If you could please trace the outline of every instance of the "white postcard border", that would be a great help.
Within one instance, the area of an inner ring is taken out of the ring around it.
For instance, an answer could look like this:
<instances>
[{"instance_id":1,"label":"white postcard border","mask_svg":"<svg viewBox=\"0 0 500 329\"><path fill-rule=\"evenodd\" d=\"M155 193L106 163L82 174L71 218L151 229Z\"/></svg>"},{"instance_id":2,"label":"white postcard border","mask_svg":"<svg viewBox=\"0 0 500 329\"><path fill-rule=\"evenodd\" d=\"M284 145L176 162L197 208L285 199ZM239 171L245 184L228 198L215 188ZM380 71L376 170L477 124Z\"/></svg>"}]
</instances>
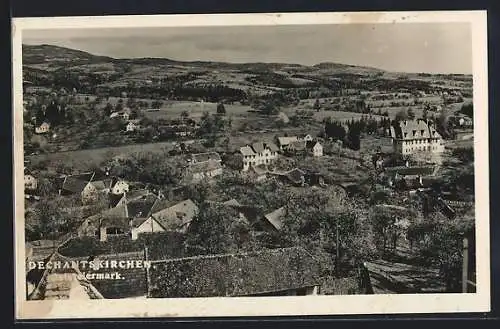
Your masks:
<instances>
[{"instance_id":1,"label":"white postcard border","mask_svg":"<svg viewBox=\"0 0 500 329\"><path fill-rule=\"evenodd\" d=\"M490 310L489 200L488 119L487 38L486 11L431 11L427 12L384 12L228 14L192 15L112 16L21 18L13 18L12 28L13 38L14 162L15 228L16 318L21 319L110 318L243 316L358 314L439 313L460 312L486 312ZM321 24L380 23L427 23L431 22L470 22L472 29L473 69L474 134L476 213L477 293L471 294L362 295L328 296L221 298L150 299L98 300L86 301L25 301L24 204L23 168L22 89L22 30L35 29L98 28L189 26L235 26Z\"/></svg>"}]
</instances>

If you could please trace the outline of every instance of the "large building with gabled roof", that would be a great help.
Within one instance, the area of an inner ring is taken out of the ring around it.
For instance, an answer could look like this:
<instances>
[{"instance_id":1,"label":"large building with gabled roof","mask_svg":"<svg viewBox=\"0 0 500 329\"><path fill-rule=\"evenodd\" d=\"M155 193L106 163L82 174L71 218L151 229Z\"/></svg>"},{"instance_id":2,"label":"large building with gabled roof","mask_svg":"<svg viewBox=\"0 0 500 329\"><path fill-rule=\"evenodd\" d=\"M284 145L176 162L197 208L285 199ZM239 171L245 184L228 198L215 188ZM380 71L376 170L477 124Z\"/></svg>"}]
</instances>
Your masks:
<instances>
[{"instance_id":1,"label":"large building with gabled roof","mask_svg":"<svg viewBox=\"0 0 500 329\"><path fill-rule=\"evenodd\" d=\"M426 121L421 119L415 120L401 120L391 127L391 134L394 152L404 155L416 154L420 152L431 153L439 153L444 151L444 146L441 135L436 130L433 126Z\"/></svg>"}]
</instances>

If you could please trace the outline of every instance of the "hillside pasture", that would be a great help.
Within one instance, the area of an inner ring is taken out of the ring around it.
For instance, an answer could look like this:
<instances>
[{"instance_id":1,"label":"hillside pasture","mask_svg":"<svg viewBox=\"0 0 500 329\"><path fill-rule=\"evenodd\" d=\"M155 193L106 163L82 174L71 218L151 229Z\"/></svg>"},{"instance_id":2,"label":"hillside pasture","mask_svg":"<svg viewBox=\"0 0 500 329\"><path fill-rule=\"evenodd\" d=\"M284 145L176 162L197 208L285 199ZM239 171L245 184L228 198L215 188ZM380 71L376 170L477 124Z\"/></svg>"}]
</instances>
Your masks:
<instances>
[{"instance_id":1,"label":"hillside pasture","mask_svg":"<svg viewBox=\"0 0 500 329\"><path fill-rule=\"evenodd\" d=\"M353 112L335 111L317 111L319 112L314 112L313 117L316 120L321 122L322 121L327 118L330 118L335 121L339 121L344 122L352 119L356 120L361 119L364 115L364 117L368 117L371 115L367 114ZM382 116L372 114L371 117L377 119L381 119L384 117Z\"/></svg>"},{"instance_id":2,"label":"hillside pasture","mask_svg":"<svg viewBox=\"0 0 500 329\"><path fill-rule=\"evenodd\" d=\"M217 111L217 103L204 102L176 101L165 101L159 111L143 112L146 117L152 120L179 118L184 111L188 111L189 117L195 120L201 118L204 112L207 112L214 115ZM226 114L227 116L240 117L248 117L248 110L253 110L250 106L231 104L225 104Z\"/></svg>"},{"instance_id":3,"label":"hillside pasture","mask_svg":"<svg viewBox=\"0 0 500 329\"><path fill-rule=\"evenodd\" d=\"M100 164L104 161L117 156L128 156L144 152L153 153L163 153L173 149L173 142L160 142L158 143L136 144L123 146L81 150L55 153L42 154L34 156L26 156L25 158L29 160L32 166L36 166L37 164L44 163L49 167L53 167L61 163L83 171Z\"/></svg>"}]
</instances>

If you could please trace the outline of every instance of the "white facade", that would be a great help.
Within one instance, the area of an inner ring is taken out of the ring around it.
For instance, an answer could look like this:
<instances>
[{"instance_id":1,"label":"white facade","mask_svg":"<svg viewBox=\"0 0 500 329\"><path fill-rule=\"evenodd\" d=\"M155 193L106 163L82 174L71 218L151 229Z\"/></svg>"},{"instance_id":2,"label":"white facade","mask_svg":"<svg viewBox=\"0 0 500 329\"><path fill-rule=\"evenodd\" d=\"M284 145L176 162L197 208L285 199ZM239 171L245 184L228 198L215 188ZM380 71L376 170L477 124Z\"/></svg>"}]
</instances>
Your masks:
<instances>
[{"instance_id":1,"label":"white facade","mask_svg":"<svg viewBox=\"0 0 500 329\"><path fill-rule=\"evenodd\" d=\"M420 152L424 152L439 153L444 151L444 146L440 138L431 138L427 139L402 140L393 140L394 151L404 155L415 154Z\"/></svg>"},{"instance_id":2,"label":"white facade","mask_svg":"<svg viewBox=\"0 0 500 329\"><path fill-rule=\"evenodd\" d=\"M115 183L116 184L112 187L111 192L112 194L119 195L129 191L129 184L125 181L119 181Z\"/></svg>"},{"instance_id":3,"label":"white facade","mask_svg":"<svg viewBox=\"0 0 500 329\"><path fill-rule=\"evenodd\" d=\"M324 156L323 155L323 148L321 144L320 143L316 143L313 148L312 150L313 156L318 157Z\"/></svg>"},{"instance_id":4,"label":"white facade","mask_svg":"<svg viewBox=\"0 0 500 329\"><path fill-rule=\"evenodd\" d=\"M138 227L132 228L131 233L131 238L132 240L136 240L141 233L150 233L163 232L165 231L163 227L159 224L152 218L150 217L140 225Z\"/></svg>"},{"instance_id":5,"label":"white facade","mask_svg":"<svg viewBox=\"0 0 500 329\"><path fill-rule=\"evenodd\" d=\"M394 152L404 155L407 155L421 153L440 153L444 151L444 145L441 136L434 128L430 126L423 120L416 120L408 121L407 120L399 122L399 127L391 127L391 132Z\"/></svg>"},{"instance_id":6,"label":"white facade","mask_svg":"<svg viewBox=\"0 0 500 329\"><path fill-rule=\"evenodd\" d=\"M47 123L45 122L40 125L40 126L35 128L35 133L39 134L46 133L50 130L50 125Z\"/></svg>"},{"instance_id":7,"label":"white facade","mask_svg":"<svg viewBox=\"0 0 500 329\"><path fill-rule=\"evenodd\" d=\"M253 166L265 164L269 164L278 157L278 151L272 151L270 148L266 147L263 151L258 153L254 151L254 149L249 146L241 147L240 151L243 156L243 171L247 171L251 165Z\"/></svg>"},{"instance_id":8,"label":"white facade","mask_svg":"<svg viewBox=\"0 0 500 329\"><path fill-rule=\"evenodd\" d=\"M132 132L136 130L137 129L137 125L132 122L129 122L126 127L126 131L128 132Z\"/></svg>"}]
</instances>

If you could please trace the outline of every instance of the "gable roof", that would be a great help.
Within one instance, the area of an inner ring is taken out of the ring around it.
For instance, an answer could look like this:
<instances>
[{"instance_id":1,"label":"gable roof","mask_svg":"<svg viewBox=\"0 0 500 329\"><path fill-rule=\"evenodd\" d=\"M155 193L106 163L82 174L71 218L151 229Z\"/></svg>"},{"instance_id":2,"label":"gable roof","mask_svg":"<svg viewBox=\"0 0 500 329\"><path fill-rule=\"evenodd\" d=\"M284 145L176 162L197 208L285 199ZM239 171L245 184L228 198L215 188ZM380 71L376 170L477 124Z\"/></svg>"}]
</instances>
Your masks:
<instances>
[{"instance_id":1,"label":"gable roof","mask_svg":"<svg viewBox=\"0 0 500 329\"><path fill-rule=\"evenodd\" d=\"M256 142L252 144L252 146L253 150L257 153L261 153L263 152L265 148L263 143L261 142Z\"/></svg>"},{"instance_id":2,"label":"gable roof","mask_svg":"<svg viewBox=\"0 0 500 329\"><path fill-rule=\"evenodd\" d=\"M285 146L291 143L291 142L298 141L298 137L296 136L289 136L285 137L278 137L278 142L280 146Z\"/></svg>"},{"instance_id":3,"label":"gable roof","mask_svg":"<svg viewBox=\"0 0 500 329\"><path fill-rule=\"evenodd\" d=\"M241 152L243 156L255 155L255 153L253 149L249 146L245 146L240 148L240 152Z\"/></svg>"},{"instance_id":4,"label":"gable roof","mask_svg":"<svg viewBox=\"0 0 500 329\"><path fill-rule=\"evenodd\" d=\"M295 168L289 171L285 174L288 179L294 183L295 183L299 184L303 182L305 178L305 172L297 168Z\"/></svg>"},{"instance_id":5,"label":"gable roof","mask_svg":"<svg viewBox=\"0 0 500 329\"><path fill-rule=\"evenodd\" d=\"M162 298L187 297L246 296L283 291L290 289L315 286L320 284L320 265L304 248L295 248L270 249L254 253L228 254L191 257L153 262L150 269L151 297Z\"/></svg>"},{"instance_id":6,"label":"gable roof","mask_svg":"<svg viewBox=\"0 0 500 329\"><path fill-rule=\"evenodd\" d=\"M189 174L200 173L204 173L222 168L222 166L220 162L215 160L209 159L209 160L202 162L191 163L187 168L186 166L186 173Z\"/></svg>"},{"instance_id":7,"label":"gable roof","mask_svg":"<svg viewBox=\"0 0 500 329\"><path fill-rule=\"evenodd\" d=\"M312 149L318 145L322 147L321 143L317 142L319 141L307 141L306 144L306 148L308 149Z\"/></svg>"},{"instance_id":8,"label":"gable roof","mask_svg":"<svg viewBox=\"0 0 500 329\"><path fill-rule=\"evenodd\" d=\"M280 207L272 212L267 214L264 216L273 226L275 228L280 231L283 226L283 221L284 217L286 214L286 208L284 207Z\"/></svg>"},{"instance_id":9,"label":"gable roof","mask_svg":"<svg viewBox=\"0 0 500 329\"><path fill-rule=\"evenodd\" d=\"M279 150L279 148L275 143L271 142L266 142L265 144L267 148L269 148L271 152L278 152Z\"/></svg>"},{"instance_id":10,"label":"gable roof","mask_svg":"<svg viewBox=\"0 0 500 329\"><path fill-rule=\"evenodd\" d=\"M287 147L297 151L301 151L305 149L306 147L306 142L302 140L298 141L291 142Z\"/></svg>"},{"instance_id":11,"label":"gable roof","mask_svg":"<svg viewBox=\"0 0 500 329\"><path fill-rule=\"evenodd\" d=\"M437 131L430 125L425 121L421 119L415 120L407 120L399 121L396 125L391 127L391 137L398 139L409 140L427 138L439 138L441 137Z\"/></svg>"},{"instance_id":12,"label":"gable roof","mask_svg":"<svg viewBox=\"0 0 500 329\"><path fill-rule=\"evenodd\" d=\"M184 230L190 223L196 215L198 211L198 208L194 202L190 198L182 201L174 203L160 210L153 212L151 215L159 224L167 230L177 231L178 230Z\"/></svg>"},{"instance_id":13,"label":"gable roof","mask_svg":"<svg viewBox=\"0 0 500 329\"><path fill-rule=\"evenodd\" d=\"M154 205L157 200L156 196L150 195L143 199L134 200L127 202L127 209L129 218L146 218L150 215Z\"/></svg>"},{"instance_id":14,"label":"gable roof","mask_svg":"<svg viewBox=\"0 0 500 329\"><path fill-rule=\"evenodd\" d=\"M87 184L91 181L94 176L95 172L87 172L89 173L85 173L74 175L69 175L64 177L63 180L64 179L62 183L61 189L67 191L74 193L81 193Z\"/></svg>"},{"instance_id":15,"label":"gable roof","mask_svg":"<svg viewBox=\"0 0 500 329\"><path fill-rule=\"evenodd\" d=\"M117 194L109 193L108 196L109 202L109 206L112 208L116 207L121 200L125 198L125 195L123 194Z\"/></svg>"}]
</instances>

